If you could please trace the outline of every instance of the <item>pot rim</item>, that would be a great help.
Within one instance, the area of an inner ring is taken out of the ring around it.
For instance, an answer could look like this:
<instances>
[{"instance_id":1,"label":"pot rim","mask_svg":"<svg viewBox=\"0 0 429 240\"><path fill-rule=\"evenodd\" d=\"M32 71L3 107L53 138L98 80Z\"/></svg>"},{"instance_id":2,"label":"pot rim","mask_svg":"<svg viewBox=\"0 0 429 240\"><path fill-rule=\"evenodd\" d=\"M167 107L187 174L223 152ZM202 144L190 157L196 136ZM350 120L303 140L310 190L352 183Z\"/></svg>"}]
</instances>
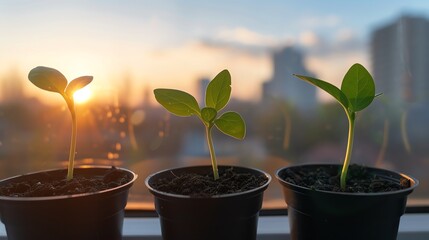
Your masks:
<instances>
[{"instance_id":1,"label":"pot rim","mask_svg":"<svg viewBox=\"0 0 429 240\"><path fill-rule=\"evenodd\" d=\"M132 187L130 186L134 183L138 176L137 174L130 170L125 168L113 166L84 165L80 165L73 168L76 169L84 169L88 170L93 169L102 169L106 170L115 167L115 168L129 173L133 176L131 180L125 184L112 188L107 189L100 191L85 193L74 194L54 196L30 197L18 197L0 196L0 201L17 201L21 202L40 201L60 200L81 197L85 197L93 195L100 194L108 192L112 192L121 188ZM18 175L0 180L0 183L22 177L45 172L66 171L68 169L58 168L50 169L44 170Z\"/></svg>"},{"instance_id":2,"label":"pot rim","mask_svg":"<svg viewBox=\"0 0 429 240\"><path fill-rule=\"evenodd\" d=\"M185 195L169 193L168 192L160 191L154 188L149 184L149 180L156 175L171 171L179 170L183 169L202 168L210 168L211 170L211 165L196 165L194 166L189 166L172 168L166 169L150 174L145 180L145 184L150 191L154 194L159 196L163 196L172 198L185 199L213 199L230 198L240 196L247 194L257 193L263 191L267 188L270 183L272 179L271 175L259 169L255 168L239 166L229 165L220 165L217 167L230 168L228 167L246 169L258 172L266 177L267 181L263 185L253 189L242 192L226 194L216 195L208 197L193 197L189 195Z\"/></svg>"},{"instance_id":3,"label":"pot rim","mask_svg":"<svg viewBox=\"0 0 429 240\"><path fill-rule=\"evenodd\" d=\"M377 168L373 167L363 166L365 168L376 171L380 171L400 176L407 179L411 182L411 186L407 188L399 190L385 192L369 193L363 193L341 192L328 191L324 190L310 189L310 188L294 184L286 181L279 176L280 172L286 169L296 167L302 167L319 166L323 167L330 166L341 167L342 164L318 163L309 163L307 164L300 164L292 165L278 169L275 174L275 176L280 183L284 186L293 189L299 189L305 192L318 192L328 194L334 194L344 196L365 196L369 197L374 196L372 197L387 195L394 195L406 193L411 193L419 184L419 180L411 176L398 172L381 168Z\"/></svg>"}]
</instances>

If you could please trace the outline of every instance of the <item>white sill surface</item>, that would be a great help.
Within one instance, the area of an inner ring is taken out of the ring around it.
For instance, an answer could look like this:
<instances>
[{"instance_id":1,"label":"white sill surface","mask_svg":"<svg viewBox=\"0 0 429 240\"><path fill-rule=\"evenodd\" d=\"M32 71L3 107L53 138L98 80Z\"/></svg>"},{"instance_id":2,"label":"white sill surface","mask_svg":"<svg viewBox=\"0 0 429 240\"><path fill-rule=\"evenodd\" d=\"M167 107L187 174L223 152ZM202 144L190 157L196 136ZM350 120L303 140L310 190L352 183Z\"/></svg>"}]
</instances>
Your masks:
<instances>
[{"instance_id":1,"label":"white sill surface","mask_svg":"<svg viewBox=\"0 0 429 240\"><path fill-rule=\"evenodd\" d=\"M123 240L161 240L161 232L158 218L145 218L125 218L124 222L123 235ZM415 214L404 214L401 218L399 229L398 240L425 240L429 239L429 213L419 213ZM275 240L280 239L284 240L289 239L289 225L287 216L260 216L258 224L258 240ZM4 225L0 224L0 239L7 239Z\"/></svg>"}]
</instances>

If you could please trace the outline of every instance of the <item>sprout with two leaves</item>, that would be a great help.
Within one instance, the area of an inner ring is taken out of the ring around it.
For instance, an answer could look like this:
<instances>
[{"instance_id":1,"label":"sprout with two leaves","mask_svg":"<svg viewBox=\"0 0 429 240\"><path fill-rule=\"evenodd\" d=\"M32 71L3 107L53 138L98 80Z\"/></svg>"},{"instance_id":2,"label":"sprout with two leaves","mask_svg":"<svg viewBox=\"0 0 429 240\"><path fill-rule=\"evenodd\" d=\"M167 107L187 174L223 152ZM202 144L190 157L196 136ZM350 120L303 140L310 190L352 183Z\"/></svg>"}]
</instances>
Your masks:
<instances>
[{"instance_id":1,"label":"sprout with two leaves","mask_svg":"<svg viewBox=\"0 0 429 240\"><path fill-rule=\"evenodd\" d=\"M205 126L207 142L210 154L214 178L216 181L219 177L216 157L212 139L212 129L215 125L219 130L225 134L240 140L245 137L246 127L243 119L237 112L226 112L219 116L218 113L226 106L229 101L231 93L231 77L228 70L223 70L210 82L206 89L205 98L206 106L200 109L200 108L195 98L191 95L183 91L172 89L155 89L154 92L156 100L166 109L177 116L186 117L194 115L198 117Z\"/></svg>"},{"instance_id":2,"label":"sprout with two leaves","mask_svg":"<svg viewBox=\"0 0 429 240\"><path fill-rule=\"evenodd\" d=\"M34 68L29 72L28 78L31 82L38 87L44 90L59 93L63 97L66 102L72 118L72 128L71 141L68 164L67 180L71 180L73 177L74 161L76 149L77 124L74 100L73 94L78 90L86 86L92 81L93 77L91 76L85 76L79 77L73 80L69 84L65 77L62 73L55 69L41 66Z\"/></svg>"},{"instance_id":3,"label":"sprout with two leaves","mask_svg":"<svg viewBox=\"0 0 429 240\"><path fill-rule=\"evenodd\" d=\"M345 157L342 168L340 180L340 185L342 190L345 190L348 169L350 162L353 145L356 113L357 112L362 110L369 106L377 95L375 95L375 86L373 78L367 70L362 65L355 63L357 64L352 65L344 77L340 89L333 85L322 80L306 76L298 75L295 74L295 76L318 87L328 93L338 101L343 108L348 119L349 126L348 135L348 139Z\"/></svg>"}]
</instances>

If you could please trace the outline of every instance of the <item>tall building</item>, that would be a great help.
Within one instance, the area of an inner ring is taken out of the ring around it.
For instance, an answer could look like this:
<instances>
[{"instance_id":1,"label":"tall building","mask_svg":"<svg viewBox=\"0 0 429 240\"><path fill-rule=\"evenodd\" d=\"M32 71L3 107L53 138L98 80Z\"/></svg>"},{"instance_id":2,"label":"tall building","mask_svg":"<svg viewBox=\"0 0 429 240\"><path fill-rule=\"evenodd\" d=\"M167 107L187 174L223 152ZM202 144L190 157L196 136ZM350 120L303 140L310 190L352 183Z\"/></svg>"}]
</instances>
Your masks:
<instances>
[{"instance_id":1,"label":"tall building","mask_svg":"<svg viewBox=\"0 0 429 240\"><path fill-rule=\"evenodd\" d=\"M411 16L403 16L393 22L380 27L373 32L371 38L371 50L373 69L373 76L376 84L377 92L383 93L383 98L387 100L382 103L382 107L387 114L382 115L391 121L389 140L395 150L404 149L415 154L419 152L426 154L429 131L427 127L427 121L429 118L429 113L427 105L429 102L429 20L423 17Z\"/></svg>"},{"instance_id":2,"label":"tall building","mask_svg":"<svg viewBox=\"0 0 429 240\"><path fill-rule=\"evenodd\" d=\"M308 110L316 106L316 88L305 82L304 82L293 76L293 74L298 74L302 75L313 76L306 68L304 64L304 56L300 51L292 47L287 47L274 53L272 58L273 62L273 75L263 86L263 100L267 101L279 99L287 102L294 107L300 110Z\"/></svg>"},{"instance_id":3,"label":"tall building","mask_svg":"<svg viewBox=\"0 0 429 240\"><path fill-rule=\"evenodd\" d=\"M382 92L389 101L397 106L401 106L406 107L415 102L429 101L429 22L425 17L403 16L391 23L376 29L371 36L371 50L373 69L373 75L376 83L377 91Z\"/></svg>"}]
</instances>

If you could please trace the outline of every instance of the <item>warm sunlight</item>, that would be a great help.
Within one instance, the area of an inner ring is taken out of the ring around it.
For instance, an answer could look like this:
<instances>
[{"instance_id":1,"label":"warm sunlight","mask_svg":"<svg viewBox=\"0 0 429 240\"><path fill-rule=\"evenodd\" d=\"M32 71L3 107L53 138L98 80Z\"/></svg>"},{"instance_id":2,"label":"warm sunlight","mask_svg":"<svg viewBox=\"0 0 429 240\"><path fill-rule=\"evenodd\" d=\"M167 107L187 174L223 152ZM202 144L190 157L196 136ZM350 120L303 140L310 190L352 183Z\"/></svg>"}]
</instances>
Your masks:
<instances>
[{"instance_id":1,"label":"warm sunlight","mask_svg":"<svg viewBox=\"0 0 429 240\"><path fill-rule=\"evenodd\" d=\"M74 96L74 98L75 102L79 104L87 102L90 98L91 98L92 94L91 90L88 88L84 88L75 92L73 96Z\"/></svg>"}]
</instances>

